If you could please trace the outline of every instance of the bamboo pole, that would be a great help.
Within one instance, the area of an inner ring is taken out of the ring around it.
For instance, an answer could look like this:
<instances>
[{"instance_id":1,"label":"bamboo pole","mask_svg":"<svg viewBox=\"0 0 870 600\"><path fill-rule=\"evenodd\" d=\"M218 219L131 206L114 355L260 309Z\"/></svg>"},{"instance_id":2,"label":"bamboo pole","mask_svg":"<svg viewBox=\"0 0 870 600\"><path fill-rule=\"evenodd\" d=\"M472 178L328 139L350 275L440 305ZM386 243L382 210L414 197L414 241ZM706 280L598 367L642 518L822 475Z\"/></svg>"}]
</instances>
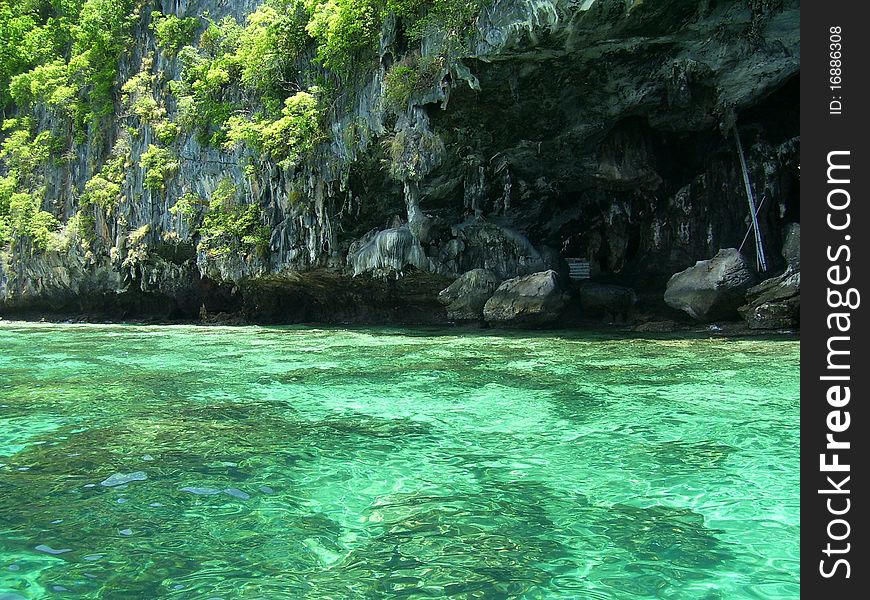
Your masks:
<instances>
[{"instance_id":1,"label":"bamboo pole","mask_svg":"<svg viewBox=\"0 0 870 600\"><path fill-rule=\"evenodd\" d=\"M755 238L757 265L761 272L767 272L767 266L764 253L762 236L757 218L758 210L756 206L741 142L736 124L734 127L734 134L744 182L752 221L752 227L755 233Z\"/></svg>"}]
</instances>

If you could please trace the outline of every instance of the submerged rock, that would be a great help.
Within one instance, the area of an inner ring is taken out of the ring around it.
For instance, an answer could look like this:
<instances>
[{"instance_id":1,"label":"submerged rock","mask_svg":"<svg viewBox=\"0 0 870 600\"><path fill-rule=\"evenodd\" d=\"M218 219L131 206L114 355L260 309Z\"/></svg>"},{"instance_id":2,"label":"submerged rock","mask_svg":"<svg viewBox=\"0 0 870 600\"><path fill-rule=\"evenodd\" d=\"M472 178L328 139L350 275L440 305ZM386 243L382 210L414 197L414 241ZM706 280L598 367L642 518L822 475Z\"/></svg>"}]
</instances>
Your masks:
<instances>
[{"instance_id":1,"label":"submerged rock","mask_svg":"<svg viewBox=\"0 0 870 600\"><path fill-rule=\"evenodd\" d=\"M147 479L147 475L143 472L135 472L130 474L116 473L101 482L101 485L107 487L112 487L127 484L134 481L143 481Z\"/></svg>"},{"instance_id":2,"label":"submerged rock","mask_svg":"<svg viewBox=\"0 0 870 600\"><path fill-rule=\"evenodd\" d=\"M487 301L494 293L501 283L501 279L495 272L485 269L474 269L463 274L447 288L440 292L438 299L446 308L449 319L458 321L469 320L478 320L483 318L484 307Z\"/></svg>"},{"instance_id":3,"label":"submerged rock","mask_svg":"<svg viewBox=\"0 0 870 600\"><path fill-rule=\"evenodd\" d=\"M73 550L68 548L59 549L55 549L48 546L40 544L33 548L38 551L46 553L52 555L59 555L67 553Z\"/></svg>"},{"instance_id":4,"label":"submerged rock","mask_svg":"<svg viewBox=\"0 0 870 600\"><path fill-rule=\"evenodd\" d=\"M223 493L227 495L238 499L245 500L250 499L250 495L236 488L228 488L223 490Z\"/></svg>"},{"instance_id":5,"label":"submerged rock","mask_svg":"<svg viewBox=\"0 0 870 600\"><path fill-rule=\"evenodd\" d=\"M740 312L750 329L787 329L799 327L800 321L800 272L788 271L781 276L769 279L750 289L746 294L747 304L739 309Z\"/></svg>"},{"instance_id":6,"label":"submerged rock","mask_svg":"<svg viewBox=\"0 0 870 600\"><path fill-rule=\"evenodd\" d=\"M215 488L197 487L184 487L179 490L197 495L216 495L221 493L221 490Z\"/></svg>"},{"instance_id":7,"label":"submerged rock","mask_svg":"<svg viewBox=\"0 0 870 600\"><path fill-rule=\"evenodd\" d=\"M734 319L738 317L737 308L744 304L746 291L757 282L757 277L744 257L734 247L719 251L712 259L699 261L693 266L672 276L668 282L664 300L671 307L685 312L694 318L703 322Z\"/></svg>"},{"instance_id":8,"label":"submerged rock","mask_svg":"<svg viewBox=\"0 0 870 600\"><path fill-rule=\"evenodd\" d=\"M556 271L551 270L508 280L502 283L484 306L484 320L496 325L515 326L541 325L551 323L559 317L567 302L568 294L561 288Z\"/></svg>"}]
</instances>

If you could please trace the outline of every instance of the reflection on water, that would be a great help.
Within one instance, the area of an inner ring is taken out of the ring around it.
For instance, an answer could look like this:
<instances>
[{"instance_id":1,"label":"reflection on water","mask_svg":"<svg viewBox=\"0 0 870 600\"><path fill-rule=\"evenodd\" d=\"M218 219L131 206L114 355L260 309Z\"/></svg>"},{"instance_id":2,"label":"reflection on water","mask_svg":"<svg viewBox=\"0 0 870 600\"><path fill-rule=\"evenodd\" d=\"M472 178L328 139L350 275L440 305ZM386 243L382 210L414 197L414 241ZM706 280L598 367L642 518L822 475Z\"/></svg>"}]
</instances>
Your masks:
<instances>
[{"instance_id":1,"label":"reflection on water","mask_svg":"<svg viewBox=\"0 0 870 600\"><path fill-rule=\"evenodd\" d=\"M487 598L690 599L793 598L798 596L798 343L793 341L600 338L554 334L515 334L289 328L104 327L8 324L0 326L0 600L50 597L113 598Z\"/></svg>"}]
</instances>

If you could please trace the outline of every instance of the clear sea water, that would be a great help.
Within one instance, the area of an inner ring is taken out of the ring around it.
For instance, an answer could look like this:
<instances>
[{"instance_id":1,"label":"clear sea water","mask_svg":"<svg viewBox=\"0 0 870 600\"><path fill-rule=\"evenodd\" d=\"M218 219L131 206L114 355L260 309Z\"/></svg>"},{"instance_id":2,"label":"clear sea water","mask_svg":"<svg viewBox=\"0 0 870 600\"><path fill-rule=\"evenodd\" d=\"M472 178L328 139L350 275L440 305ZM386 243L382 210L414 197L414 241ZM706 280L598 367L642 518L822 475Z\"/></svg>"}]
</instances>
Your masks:
<instances>
[{"instance_id":1,"label":"clear sea water","mask_svg":"<svg viewBox=\"0 0 870 600\"><path fill-rule=\"evenodd\" d=\"M798 598L799 342L792 340L678 338L654 339L556 332L515 334L445 330L103 326L6 323L0 326L0 598L345 599L385 598L660 599L722 600Z\"/></svg>"}]
</instances>

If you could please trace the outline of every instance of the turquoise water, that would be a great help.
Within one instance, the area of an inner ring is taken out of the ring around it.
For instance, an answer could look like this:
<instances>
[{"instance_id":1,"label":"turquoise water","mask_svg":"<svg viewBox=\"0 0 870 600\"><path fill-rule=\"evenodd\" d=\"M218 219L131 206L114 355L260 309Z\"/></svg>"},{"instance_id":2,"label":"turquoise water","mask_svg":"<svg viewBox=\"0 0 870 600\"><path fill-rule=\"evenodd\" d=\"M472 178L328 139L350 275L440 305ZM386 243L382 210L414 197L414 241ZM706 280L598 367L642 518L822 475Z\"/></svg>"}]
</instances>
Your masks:
<instances>
[{"instance_id":1,"label":"turquoise water","mask_svg":"<svg viewBox=\"0 0 870 600\"><path fill-rule=\"evenodd\" d=\"M798 597L799 498L798 489L799 344L795 341L699 339L656 340L561 334L512 334L439 331L52 325L0 324L0 598L286 598L329 599L382 598L726 599Z\"/></svg>"}]
</instances>

